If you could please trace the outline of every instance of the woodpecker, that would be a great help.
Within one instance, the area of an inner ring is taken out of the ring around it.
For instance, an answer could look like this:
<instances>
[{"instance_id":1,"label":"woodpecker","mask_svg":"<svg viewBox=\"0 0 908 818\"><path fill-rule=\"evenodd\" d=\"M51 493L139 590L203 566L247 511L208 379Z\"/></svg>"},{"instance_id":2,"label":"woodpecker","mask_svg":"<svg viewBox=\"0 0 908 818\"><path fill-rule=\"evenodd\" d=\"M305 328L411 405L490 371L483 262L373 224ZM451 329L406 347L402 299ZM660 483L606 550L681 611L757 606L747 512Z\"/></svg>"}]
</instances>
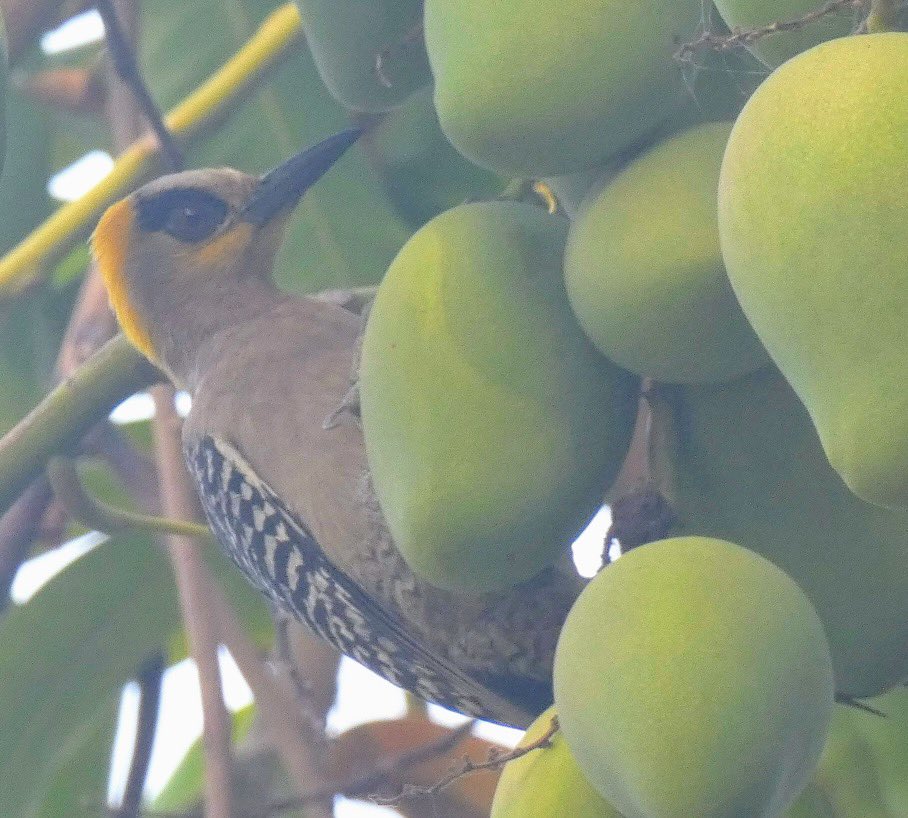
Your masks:
<instances>
[{"instance_id":1,"label":"woodpecker","mask_svg":"<svg viewBox=\"0 0 908 818\"><path fill-rule=\"evenodd\" d=\"M108 208L92 236L92 247L121 327L135 346L193 398L183 429L184 454L211 528L227 554L259 590L345 654L424 699L473 716L524 728L551 703L551 666L557 635L580 586L575 573L555 568L506 593L462 595L436 589L412 574L392 541L370 486L361 429L354 423L325 423L347 393L361 329L361 317L333 302L283 293L272 282L273 263L288 217L302 196L360 136L353 128L330 137L260 177L227 168L187 171L158 178Z\"/></svg>"}]
</instances>

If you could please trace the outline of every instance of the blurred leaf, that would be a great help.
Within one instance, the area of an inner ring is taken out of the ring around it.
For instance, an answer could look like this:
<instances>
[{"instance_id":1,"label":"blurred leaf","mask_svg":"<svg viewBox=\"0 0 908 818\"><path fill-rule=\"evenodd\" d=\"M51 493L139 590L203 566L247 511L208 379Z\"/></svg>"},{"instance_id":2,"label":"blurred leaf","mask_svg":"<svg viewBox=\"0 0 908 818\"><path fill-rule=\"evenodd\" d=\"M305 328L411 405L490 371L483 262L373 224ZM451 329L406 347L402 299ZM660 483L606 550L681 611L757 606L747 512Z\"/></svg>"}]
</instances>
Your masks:
<instances>
[{"instance_id":1,"label":"blurred leaf","mask_svg":"<svg viewBox=\"0 0 908 818\"><path fill-rule=\"evenodd\" d=\"M72 297L71 291L55 294L32 290L3 305L0 309L0 432L5 432L27 412L46 391L46 378L51 368ZM8 96L8 155L0 182L0 254L10 248L44 217L51 207L46 188L48 161L47 118L17 93L11 91Z\"/></svg>"},{"instance_id":2,"label":"blurred leaf","mask_svg":"<svg viewBox=\"0 0 908 818\"><path fill-rule=\"evenodd\" d=\"M39 818L98 818L99 806L105 804L114 733L118 713L119 695L112 695L103 704L97 716L87 723L84 730L74 736L64 760L54 774L53 782L35 815Z\"/></svg>"},{"instance_id":3,"label":"blurred leaf","mask_svg":"<svg viewBox=\"0 0 908 818\"><path fill-rule=\"evenodd\" d=\"M31 230L50 211L50 200L46 192L46 183L49 173L49 157L48 117L33 104L11 89L7 96L7 157L0 180L0 253L7 251Z\"/></svg>"},{"instance_id":4,"label":"blurred leaf","mask_svg":"<svg viewBox=\"0 0 908 818\"><path fill-rule=\"evenodd\" d=\"M410 232L395 212L360 149L354 148L304 199L289 225L288 239L277 261L277 278L282 287L298 291L376 283ZM190 166L231 165L250 172L263 172L299 150L350 124L347 112L328 95L307 52L301 47L245 105L231 114L219 131L189 157ZM277 4L272 0L199 0L191 4L174 4L160 0L143 3L143 68L157 100L165 109L191 90L240 45Z\"/></svg>"},{"instance_id":5,"label":"blurred leaf","mask_svg":"<svg viewBox=\"0 0 908 818\"><path fill-rule=\"evenodd\" d=\"M176 812L186 810L198 804L203 794L203 757L201 741L197 740L189 749L163 790L154 800L151 805L152 810L162 812ZM233 741L235 745L243 741L251 729L256 713L256 705L249 705L233 714Z\"/></svg>"},{"instance_id":6,"label":"blurred leaf","mask_svg":"<svg viewBox=\"0 0 908 818\"><path fill-rule=\"evenodd\" d=\"M3 815L34 815L72 747L86 734L98 713L98 704L115 695L150 653L184 643L179 618L179 608L166 555L145 536L133 535L113 539L78 560L41 589L26 605L11 609L0 624L0 711L5 714L0 726L0 803ZM263 600L222 557L213 555L210 563L238 608L241 617L261 638L269 620ZM181 648L174 659L186 656Z\"/></svg>"},{"instance_id":7,"label":"blurred leaf","mask_svg":"<svg viewBox=\"0 0 908 818\"><path fill-rule=\"evenodd\" d=\"M52 580L28 604L10 611L0 624L0 709L5 715L0 732L0 802L6 815L35 815L53 782L53 773L65 763L68 746L82 739L98 714L98 703L116 695L138 666L177 626L177 604L165 556L146 537L134 536L108 542L82 558Z\"/></svg>"}]
</instances>

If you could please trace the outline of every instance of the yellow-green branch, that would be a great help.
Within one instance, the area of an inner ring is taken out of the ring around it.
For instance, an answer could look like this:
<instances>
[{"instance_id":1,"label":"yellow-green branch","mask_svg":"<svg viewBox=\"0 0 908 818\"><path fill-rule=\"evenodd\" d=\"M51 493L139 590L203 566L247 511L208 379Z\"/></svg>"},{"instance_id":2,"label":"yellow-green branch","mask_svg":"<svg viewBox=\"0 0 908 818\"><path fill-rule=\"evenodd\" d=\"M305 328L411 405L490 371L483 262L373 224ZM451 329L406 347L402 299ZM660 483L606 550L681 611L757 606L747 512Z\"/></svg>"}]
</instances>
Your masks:
<instances>
[{"instance_id":1,"label":"yellow-green branch","mask_svg":"<svg viewBox=\"0 0 908 818\"><path fill-rule=\"evenodd\" d=\"M159 380L161 376L121 333L110 341L72 376L48 394L37 407L0 440L0 513L4 512L21 493L43 470L49 458L58 452L77 446L87 431L123 399Z\"/></svg>"},{"instance_id":2,"label":"yellow-green branch","mask_svg":"<svg viewBox=\"0 0 908 818\"><path fill-rule=\"evenodd\" d=\"M211 534L207 526L193 522L141 514L109 505L89 493L82 483L74 460L64 456L53 456L47 464L47 475L56 497L73 517L88 528L110 534L131 530L137 530L153 534L171 534L188 537L209 538Z\"/></svg>"},{"instance_id":3,"label":"yellow-green branch","mask_svg":"<svg viewBox=\"0 0 908 818\"><path fill-rule=\"evenodd\" d=\"M42 224L0 260L0 296L12 294L33 282L70 251L75 244L86 237L105 208L151 177L155 171L159 150L154 138L149 136L138 141L120 155L111 173L86 195L75 201L62 206ZM302 35L302 23L296 4L288 3L271 14L241 49L214 74L166 115L165 123L180 145L184 146L218 120L269 70L291 51Z\"/></svg>"}]
</instances>

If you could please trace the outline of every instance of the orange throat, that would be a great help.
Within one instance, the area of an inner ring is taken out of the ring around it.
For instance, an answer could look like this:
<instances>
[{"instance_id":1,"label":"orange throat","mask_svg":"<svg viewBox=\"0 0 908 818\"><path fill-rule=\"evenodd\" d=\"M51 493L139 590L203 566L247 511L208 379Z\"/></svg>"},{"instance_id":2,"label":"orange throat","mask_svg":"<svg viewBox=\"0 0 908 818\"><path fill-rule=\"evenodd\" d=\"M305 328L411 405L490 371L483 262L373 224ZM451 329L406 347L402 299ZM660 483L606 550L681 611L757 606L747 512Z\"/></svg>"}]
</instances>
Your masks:
<instances>
[{"instance_id":1,"label":"orange throat","mask_svg":"<svg viewBox=\"0 0 908 818\"><path fill-rule=\"evenodd\" d=\"M100 219L91 240L93 251L109 295L110 302L122 329L134 346L154 364L159 362L144 320L129 297L129 287L126 275L127 249L132 238L134 219L132 204L127 198L111 206Z\"/></svg>"}]
</instances>

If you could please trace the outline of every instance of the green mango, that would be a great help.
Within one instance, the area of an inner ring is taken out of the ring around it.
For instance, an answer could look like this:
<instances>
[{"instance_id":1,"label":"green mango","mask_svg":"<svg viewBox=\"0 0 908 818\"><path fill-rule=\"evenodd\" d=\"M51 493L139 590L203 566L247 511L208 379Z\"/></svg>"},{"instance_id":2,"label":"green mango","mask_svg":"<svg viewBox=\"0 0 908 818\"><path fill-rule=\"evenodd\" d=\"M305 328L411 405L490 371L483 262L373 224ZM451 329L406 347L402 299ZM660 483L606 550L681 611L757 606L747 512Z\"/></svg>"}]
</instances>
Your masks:
<instances>
[{"instance_id":1,"label":"green mango","mask_svg":"<svg viewBox=\"0 0 908 818\"><path fill-rule=\"evenodd\" d=\"M810 601L790 577L759 555L731 543L703 537L667 539L638 547L604 569L587 585L568 614L556 650L554 669L555 706L565 738L580 768L595 788L627 818L774 818L793 802L810 778L822 751L834 704L832 666L823 627Z\"/></svg>"},{"instance_id":2,"label":"green mango","mask_svg":"<svg viewBox=\"0 0 908 818\"><path fill-rule=\"evenodd\" d=\"M381 112L389 110L402 103L414 91L432 82L420 29L421 0L297 0L303 20L308 45L319 73L332 96L346 107L365 112Z\"/></svg>"},{"instance_id":3,"label":"green mango","mask_svg":"<svg viewBox=\"0 0 908 818\"><path fill-rule=\"evenodd\" d=\"M719 220L722 251L732 286L744 311L768 351L810 412L829 460L855 494L869 502L890 507L908 508L908 194L908 32L846 37L816 46L780 67L756 91L735 123L724 158L719 189Z\"/></svg>"},{"instance_id":4,"label":"green mango","mask_svg":"<svg viewBox=\"0 0 908 818\"><path fill-rule=\"evenodd\" d=\"M778 371L769 367L746 378L720 386L678 388L672 398L681 438L677 459L677 503L683 531L730 539L765 556L789 574L808 594L822 619L831 645L838 692L858 698L880 694L908 676L908 515L867 504L852 495L829 466L806 411Z\"/></svg>"},{"instance_id":5,"label":"green mango","mask_svg":"<svg viewBox=\"0 0 908 818\"><path fill-rule=\"evenodd\" d=\"M369 133L365 134L360 143L376 169L391 202L408 224L418 227L445 210L470 200L490 199L505 187L506 180L467 161L450 144L441 131L433 105L431 88L416 93L403 105L389 114Z\"/></svg>"},{"instance_id":6,"label":"green mango","mask_svg":"<svg viewBox=\"0 0 908 818\"><path fill-rule=\"evenodd\" d=\"M723 152L731 129L731 123L709 123L689 130L666 141L633 162L605 186L592 191L584 201L570 229L565 256L565 278L569 299L582 328L601 352L626 369L665 382L708 382L730 380L768 363L768 357L740 309L728 281L720 251L716 207L716 194Z\"/></svg>"},{"instance_id":7,"label":"green mango","mask_svg":"<svg viewBox=\"0 0 908 818\"><path fill-rule=\"evenodd\" d=\"M794 30L775 33L758 38L748 46L749 50L770 67L776 67L797 54L827 40L848 35L856 28L858 20L854 8L846 7L836 12L827 14ZM715 0L715 6L727 25L732 28L751 29L760 28L772 23L794 21L820 8L816 0Z\"/></svg>"},{"instance_id":8,"label":"green mango","mask_svg":"<svg viewBox=\"0 0 908 818\"><path fill-rule=\"evenodd\" d=\"M600 356L586 340L570 312L560 271L567 221L528 204L494 202L463 205L436 217L413 236L391 264L372 307L364 339L360 374L363 429L376 493L398 548L414 571L439 587L477 592L506 587L532 577L559 557L596 511L627 450L635 412L636 380Z\"/></svg>"},{"instance_id":9,"label":"green mango","mask_svg":"<svg viewBox=\"0 0 908 818\"><path fill-rule=\"evenodd\" d=\"M567 174L601 162L629 147L665 121L682 103L684 91L681 69L674 59L678 38L690 37L702 16L700 0L563 0L558 4L545 0L426 0L424 18L426 46L435 81L435 102L442 129L455 147L474 162L503 174L531 177Z\"/></svg>"},{"instance_id":10,"label":"green mango","mask_svg":"<svg viewBox=\"0 0 908 818\"><path fill-rule=\"evenodd\" d=\"M594 789L578 767L562 734L559 730L551 740L550 746L537 749L505 765L495 791L490 818L623 818L620 814ZM549 708L536 719L526 732L518 747L523 747L539 741L548 731L555 713L554 708Z\"/></svg>"},{"instance_id":11,"label":"green mango","mask_svg":"<svg viewBox=\"0 0 908 818\"><path fill-rule=\"evenodd\" d=\"M882 787L885 804L894 818L903 818L908 815L908 691L903 687L892 691L869 702L876 709L883 713L884 717L857 711L850 713L855 726L871 750Z\"/></svg>"},{"instance_id":12,"label":"green mango","mask_svg":"<svg viewBox=\"0 0 908 818\"><path fill-rule=\"evenodd\" d=\"M813 778L789 810L785 812L784 818L897 818L908 813L892 813L886 806L869 744L863 738L854 723L855 710L838 705L834 711L825 747Z\"/></svg>"}]
</instances>

